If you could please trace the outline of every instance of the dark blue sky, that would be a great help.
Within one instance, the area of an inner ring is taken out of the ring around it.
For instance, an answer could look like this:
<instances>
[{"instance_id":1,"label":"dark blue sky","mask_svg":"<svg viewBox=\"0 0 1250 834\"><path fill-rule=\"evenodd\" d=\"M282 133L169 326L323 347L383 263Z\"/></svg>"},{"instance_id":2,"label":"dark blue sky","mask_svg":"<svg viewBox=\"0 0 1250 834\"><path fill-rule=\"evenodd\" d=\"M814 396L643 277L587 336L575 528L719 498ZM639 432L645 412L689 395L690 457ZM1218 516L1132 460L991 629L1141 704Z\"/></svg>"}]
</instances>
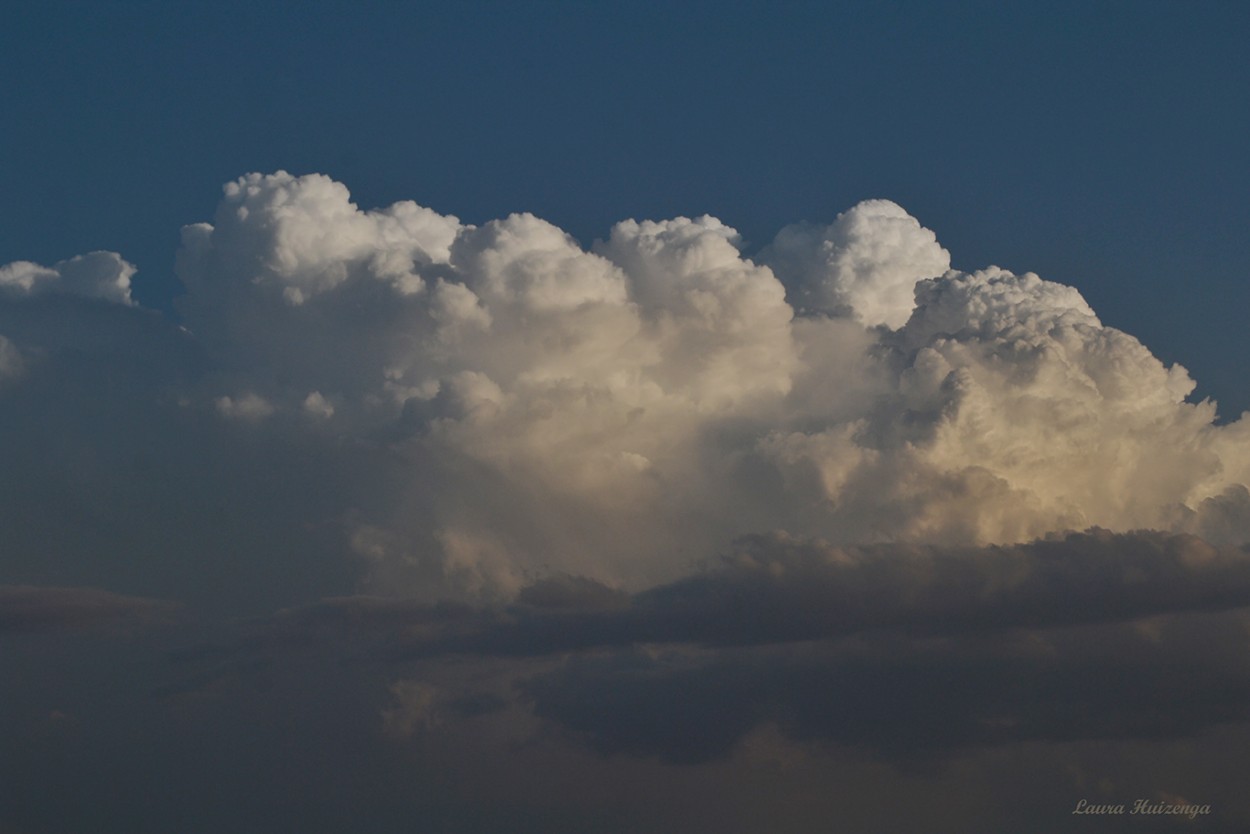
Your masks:
<instances>
[{"instance_id":1,"label":"dark blue sky","mask_svg":"<svg viewBox=\"0 0 1250 834\"><path fill-rule=\"evenodd\" d=\"M1167 361L1182 361L1227 417L1250 406L1243 368L1250 356L1249 216L1244 201L1250 186L1250 63L1244 55L1250 7L1240 3L893 3L871 4L278 4L34 4L7 8L0 35L0 263L23 258L48 263L93 249L114 249L139 266L134 293L145 304L166 308L178 290L171 269L180 225L210 218L222 183L249 171L325 172L347 184L362 208L409 198L474 223L523 209L552 220L588 244L619 219L712 213L740 230L752 250L790 221L827 221L862 198L893 198L936 232L960 269L996 264L1077 286L1107 323L1129 331Z\"/></svg>"}]
</instances>

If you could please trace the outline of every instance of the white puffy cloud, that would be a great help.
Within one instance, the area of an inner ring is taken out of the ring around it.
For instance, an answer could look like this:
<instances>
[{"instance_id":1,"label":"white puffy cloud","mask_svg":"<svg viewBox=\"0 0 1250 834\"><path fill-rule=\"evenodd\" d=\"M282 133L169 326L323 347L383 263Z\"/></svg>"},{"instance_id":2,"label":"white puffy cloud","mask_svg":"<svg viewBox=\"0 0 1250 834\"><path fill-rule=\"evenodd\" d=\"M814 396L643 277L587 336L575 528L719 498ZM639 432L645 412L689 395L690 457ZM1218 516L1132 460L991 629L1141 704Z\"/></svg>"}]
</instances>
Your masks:
<instances>
[{"instance_id":1,"label":"white puffy cloud","mask_svg":"<svg viewBox=\"0 0 1250 834\"><path fill-rule=\"evenodd\" d=\"M905 323L914 307L913 290L919 280L941 276L950 268L950 254L937 243L936 236L894 202L879 199L865 201L838 216L834 223L824 227L803 223L783 228L762 255L764 261L793 279L794 303L804 310L836 314L848 312L866 326L885 325L894 329Z\"/></svg>"},{"instance_id":2,"label":"white puffy cloud","mask_svg":"<svg viewBox=\"0 0 1250 834\"><path fill-rule=\"evenodd\" d=\"M1118 529L1170 526L1177 506L1196 505L1229 486L1228 471L1244 459L1246 445L1230 439L1245 427L1215 427L1215 404L1185 402L1194 385L1181 366L1165 367L1136 338L1102 325L1074 288L993 268L972 274L954 273L921 282L916 289L917 308L904 327L879 341L881 364L874 372L886 375L889 390L856 421L843 420L815 431L771 435L763 447L794 480L803 475L822 492L837 523L826 528L831 535L850 538L1001 542L1024 540L1058 530L1098 525Z\"/></svg>"},{"instance_id":3,"label":"white puffy cloud","mask_svg":"<svg viewBox=\"0 0 1250 834\"><path fill-rule=\"evenodd\" d=\"M648 365L649 376L667 392L690 401L703 410L742 410L759 398L786 394L796 362L789 327L793 314L782 287L769 270L742 258L735 245L737 233L717 220L706 216L693 220L681 218L660 223L626 221L616 226L600 252L622 267L630 277L631 295L638 305L659 360Z\"/></svg>"},{"instance_id":4,"label":"white puffy cloud","mask_svg":"<svg viewBox=\"0 0 1250 834\"><path fill-rule=\"evenodd\" d=\"M624 276L609 264L584 252L568 235L556 227L530 214L514 214L504 220L491 222L480 228L467 229L457 240L452 252L452 261L460 274L464 275L469 288L491 305L502 307L517 306L533 312L555 312L570 311L587 304L623 302L626 294Z\"/></svg>"},{"instance_id":5,"label":"white puffy cloud","mask_svg":"<svg viewBox=\"0 0 1250 834\"><path fill-rule=\"evenodd\" d=\"M887 200L863 202L827 226L789 226L757 260L743 255L735 231L713 217L621 222L588 250L550 223L523 213L474 227L409 202L366 212L332 179L251 174L227 186L213 223L186 227L176 269L189 290L180 307L200 360L195 378L168 383L177 399L252 445L281 437L327 451L320 480L337 499L343 542L374 591L511 597L537 574L566 572L629 588L673 579L741 534L780 529L841 544L892 541L954 545L1020 542L1061 530L1157 528L1198 533L1226 543L1250 539L1250 424L1215 425L1214 404L1185 401L1194 386L1183 367L1166 367L1132 336L1104 326L1074 288L998 268L956 273L932 233ZM14 351L26 351L24 339L2 321ZM25 266L2 272L18 287Z\"/></svg>"},{"instance_id":6,"label":"white puffy cloud","mask_svg":"<svg viewBox=\"0 0 1250 834\"><path fill-rule=\"evenodd\" d=\"M216 399L215 405L219 413L228 418L253 421L263 419L274 413L274 407L262 397L254 393L248 393L237 398L223 396ZM305 400L305 406L308 407L308 400Z\"/></svg>"},{"instance_id":7,"label":"white puffy cloud","mask_svg":"<svg viewBox=\"0 0 1250 834\"><path fill-rule=\"evenodd\" d=\"M114 252L96 251L59 262L48 268L29 261L16 261L0 267L0 297L19 298L54 293L101 299L128 305L132 303L130 292L130 280L137 269Z\"/></svg>"},{"instance_id":8,"label":"white puffy cloud","mask_svg":"<svg viewBox=\"0 0 1250 834\"><path fill-rule=\"evenodd\" d=\"M252 174L226 185L213 225L199 224L186 227L180 277L199 296L214 296L233 283L252 283L281 294L285 301L296 306L319 294L333 290L359 272L394 286L401 295L422 292L424 285L414 269L420 264L445 263L459 224L454 217L444 217L410 202L400 202L383 211L362 212L351 202L347 187L319 174L296 178L281 171L271 175Z\"/></svg>"},{"instance_id":9,"label":"white puffy cloud","mask_svg":"<svg viewBox=\"0 0 1250 834\"><path fill-rule=\"evenodd\" d=\"M402 425L398 456L409 459L413 478L394 517L370 519L393 532L404 565L423 564L421 584L435 577L480 593L512 594L533 570L572 570L637 585L679 574L691 558L752 529L783 528L840 541L1010 542L1082 527L1203 529L1229 541L1247 527L1233 488L1245 478L1245 428L1214 426L1214 405L1186 403L1193 384L1182 367L1167 368L1129 335L1103 325L1074 288L994 268L970 274L949 271L949 255L917 221L888 200L863 202L826 227L788 226L762 255L767 267L742 256L735 231L714 218L622 222L588 252L545 220L521 214L473 228L409 204L364 213L328 178L248 176L228 187L214 226L190 226L179 269L190 288L188 322L221 361L223 387L251 391L254 400L218 399L222 413L258 417L283 408L319 414L349 433Z\"/></svg>"},{"instance_id":10,"label":"white puffy cloud","mask_svg":"<svg viewBox=\"0 0 1250 834\"><path fill-rule=\"evenodd\" d=\"M305 399L303 405L305 411L311 415L322 418L328 418L333 416L334 412L334 407L326 398L317 391L312 391Z\"/></svg>"}]
</instances>

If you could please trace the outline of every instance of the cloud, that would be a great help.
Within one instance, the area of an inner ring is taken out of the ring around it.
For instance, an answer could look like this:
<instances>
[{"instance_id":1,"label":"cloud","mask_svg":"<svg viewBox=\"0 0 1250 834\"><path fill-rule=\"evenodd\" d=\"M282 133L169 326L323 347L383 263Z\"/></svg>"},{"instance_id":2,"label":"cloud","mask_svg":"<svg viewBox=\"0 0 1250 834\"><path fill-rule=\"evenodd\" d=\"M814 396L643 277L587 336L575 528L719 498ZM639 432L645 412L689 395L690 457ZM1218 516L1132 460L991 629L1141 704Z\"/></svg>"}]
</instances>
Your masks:
<instances>
[{"instance_id":1,"label":"cloud","mask_svg":"<svg viewBox=\"0 0 1250 834\"><path fill-rule=\"evenodd\" d=\"M450 654L533 656L637 644L696 644L710 647L827 640L881 632L953 638L1016 629L1054 629L1172 615L1234 610L1250 606L1250 562L1245 547L1217 548L1195 537L1147 532L1117 534L1096 530L1012 546L946 547L897 544L840 546L778 534L747 537L708 568L673 582L628 594L583 577L553 576L524 587L510 605L469 606L361 596L341 597L284 613L282 632L349 633L386 646L393 655L416 659Z\"/></svg>"},{"instance_id":2,"label":"cloud","mask_svg":"<svg viewBox=\"0 0 1250 834\"><path fill-rule=\"evenodd\" d=\"M345 188L321 176L250 175L229 186L214 223L188 227L179 260L188 324L210 357L218 404L253 395L277 413L303 410L348 436L389 439L414 473L398 508L368 518L392 543L388 581L509 597L533 570L565 571L638 586L680 576L692 555L712 552L742 533L774 528L844 543L898 540L950 544L1009 543L1085 526L1190 530L1230 544L1250 536L1248 515L1222 498L1250 478L1245 425L1216 426L1214 404L1186 402L1193 385L1182 367L1166 367L1134 338L1101 323L1076 290L1025 272L949 272L949 256L917 221L888 200L861 203L827 227L790 226L755 260L743 256L733 230L714 218L622 222L588 251L546 221L519 214L475 228L408 203L366 213L352 204Z\"/></svg>"},{"instance_id":3,"label":"cloud","mask_svg":"<svg viewBox=\"0 0 1250 834\"><path fill-rule=\"evenodd\" d=\"M950 254L938 244L933 232L923 227L901 207L889 200L867 200L838 216L834 223L823 227L805 223L784 227L759 258L785 277L792 304L809 313L848 314L868 327L884 325L895 330L905 324L915 307L914 288L919 280L940 277L950 269Z\"/></svg>"},{"instance_id":4,"label":"cloud","mask_svg":"<svg viewBox=\"0 0 1250 834\"><path fill-rule=\"evenodd\" d=\"M693 577L629 595L578 576L537 579L508 604L485 605L360 596L327 599L258 620L187 623L124 665L134 676L84 703L67 696L102 676L101 663L85 664L34 705L21 700L12 720L52 704L83 716L67 741L10 729L13 762L56 743L93 757L140 740L130 765L170 790L202 775L185 757L188 749L215 769L247 759L247 776L224 786L228 796L321 790L348 806L428 809L430 784L481 807L567 805L570 784L592 817L611 813L622 778L658 802L661 783L701 789L673 792L677 810L726 801L719 793L739 780L803 794L822 784L847 804L858 793L845 782L890 785L889 796L921 797L945 790L1015 790L1000 805L951 808L952 819L1024 818L1042 807L1066 815L1077 796L1155 795L1161 789L1212 802L1224 819L1238 814L1236 786L1218 775L1243 765L1250 673L1245 651L1250 625L1244 553L1181 535L1093 531L1015 547L949 548L890 545L844 547L777 536L752 537ZM351 754L356 777L341 783L316 765L291 767L291 749L315 764ZM89 790L104 790L110 779L82 780ZM47 756L32 756L45 776Z\"/></svg>"},{"instance_id":5,"label":"cloud","mask_svg":"<svg viewBox=\"0 0 1250 834\"><path fill-rule=\"evenodd\" d=\"M1229 831L1250 812L1239 797L1250 692L1245 646L1250 606L1250 419L1220 425L1182 367L1165 365L1134 337L1104 325L1075 288L997 267L955 272L933 233L890 201L866 201L825 224L790 226L753 256L728 224L710 216L623 220L589 245L524 212L473 226L411 202L364 210L330 177L250 174L227 185L216 211L184 229L176 270L187 289L176 320L130 302L131 265L114 253L92 253L45 268L22 261L0 268L0 459L3 653L0 780L15 786L17 823L71 829L101 808L135 831L172 817L235 829L240 797L263 829L298 806L305 830L350 828L362 810L398 831L419 817L437 828L574 830L660 830L702 808L731 830L808 830L855 807L855 830L921 829L940 815L949 830L1026 830L1056 796L1132 794L1218 800ZM120 807L131 785L146 785L166 805ZM644 802L620 802L618 784L643 785ZM40 801L50 783L79 805ZM224 788L204 798L205 773Z\"/></svg>"},{"instance_id":6,"label":"cloud","mask_svg":"<svg viewBox=\"0 0 1250 834\"><path fill-rule=\"evenodd\" d=\"M867 201L825 226L789 226L757 258L743 254L735 230L713 217L623 221L587 248L537 216L518 214L474 226L410 202L364 211L329 177L249 174L228 185L211 222L186 226L175 269L189 292L180 302L184 330L145 311L24 289L0 300L6 392L54 392L62 403L120 395L102 389L126 379L118 421L151 425L148 442L179 448L179 466L215 477L200 481L206 494L231 495L238 479L218 462L264 451L287 461L264 475L274 497L324 489L336 531L318 549L335 551L342 574L364 576L361 592L509 600L540 576L575 575L630 591L675 580L741 536L774 530L839 546L888 542L955 547L1021 543L1078 528L1191 532L1221 546L1250 540L1250 421L1217 425L1214 403L1187 401L1194 384L1182 367L1164 365L1133 337L1102 324L1077 290L1027 273L954 271L932 232L889 201ZM20 263L4 268L10 286L51 287L75 269L121 275L120 258L98 253L42 273ZM258 502L229 510L249 530L292 540ZM85 416L62 432L98 448L101 428Z\"/></svg>"},{"instance_id":7,"label":"cloud","mask_svg":"<svg viewBox=\"0 0 1250 834\"><path fill-rule=\"evenodd\" d=\"M1250 589L1245 550L1220 551L1192 537L1095 532L1015 547L966 551L889 546L849 551L812 542L757 538L710 573L637 594L627 611L490 624L478 643L460 633L445 643L462 651L571 651L558 666L521 684L538 715L576 732L599 753L656 756L678 764L727 758L752 731L771 722L790 738L868 751L905 764L968 749L1029 742L1191 736L1213 726L1249 720L1250 668L1245 659Z\"/></svg>"},{"instance_id":8,"label":"cloud","mask_svg":"<svg viewBox=\"0 0 1250 834\"><path fill-rule=\"evenodd\" d=\"M945 758L968 749L1045 741L1054 743L1102 739L1149 739L1192 736L1212 727L1247 721L1250 672L1244 661L1246 618L1244 611L1229 616L1183 618L1158 625L1114 626L1002 635L975 642L889 640L709 650L623 651L571 657L558 670L538 675L524 686L537 714L577 732L599 753L657 756L680 764L727 757L752 729L772 721L790 738L861 750L905 764L928 758Z\"/></svg>"},{"instance_id":9,"label":"cloud","mask_svg":"<svg viewBox=\"0 0 1250 834\"><path fill-rule=\"evenodd\" d=\"M29 261L17 261L0 267L0 293L12 297L29 297L49 293L67 294L88 298L95 298L128 305L133 303L130 294L130 280L137 269L114 252L97 251L58 262L49 268Z\"/></svg>"},{"instance_id":10,"label":"cloud","mask_svg":"<svg viewBox=\"0 0 1250 834\"><path fill-rule=\"evenodd\" d=\"M248 393L236 399L226 396L218 398L215 403L218 412L228 418L249 421L260 420L273 414L275 408L262 397L253 393ZM305 400L306 406L309 400Z\"/></svg>"},{"instance_id":11,"label":"cloud","mask_svg":"<svg viewBox=\"0 0 1250 834\"><path fill-rule=\"evenodd\" d=\"M305 417L248 421L227 420L217 411L215 399L240 393L206 386L207 362L196 338L151 310L53 294L0 303L0 331L20 354L21 376L0 386L0 499L14 520L0 527L6 581L14 584L104 586L120 593L221 605L238 610L265 611L306 598L312 582L317 597L352 587L359 565L346 554L343 498L348 474L367 469L377 479L387 469L374 452L341 448L312 431L320 420Z\"/></svg>"},{"instance_id":12,"label":"cloud","mask_svg":"<svg viewBox=\"0 0 1250 834\"><path fill-rule=\"evenodd\" d=\"M400 202L383 211L361 212L351 201L345 186L319 174L299 178L281 172L268 176L253 173L227 185L213 224L194 224L184 228L182 265L179 274L198 299L218 298L230 292L230 284L255 284L277 291L285 302L297 306L362 274L381 280L403 295L419 293L425 286L413 269L420 264L447 263L450 245L460 227L455 218L442 217L411 202Z\"/></svg>"},{"instance_id":13,"label":"cloud","mask_svg":"<svg viewBox=\"0 0 1250 834\"><path fill-rule=\"evenodd\" d=\"M0 386L19 379L24 370L24 362L20 352L14 344L5 337L0 336Z\"/></svg>"},{"instance_id":14,"label":"cloud","mask_svg":"<svg viewBox=\"0 0 1250 834\"><path fill-rule=\"evenodd\" d=\"M0 634L18 634L34 632L69 631L147 625L168 619L178 606L168 601L120 595L96 588L62 587L44 587L24 585L0 585Z\"/></svg>"},{"instance_id":15,"label":"cloud","mask_svg":"<svg viewBox=\"0 0 1250 834\"><path fill-rule=\"evenodd\" d=\"M1250 721L1250 671L1245 652L1250 616L1250 563L1243 548L1216 548L1191 536L1095 531L1010 547L950 548L891 545L843 547L779 536L754 536L699 574L627 596L582 577L547 577L523 589L513 604L482 606L357 596L331 599L252 624L250 636L209 656L219 675L289 663L296 657L339 657L364 680L390 679L379 717L383 733L401 741L432 731L451 733L470 717L521 707L543 722L536 730L607 756L640 757L685 766L732 759L753 735L772 727L790 743L861 753L911 770L987 749L1029 744L1191 738L1216 727Z\"/></svg>"},{"instance_id":16,"label":"cloud","mask_svg":"<svg viewBox=\"0 0 1250 834\"><path fill-rule=\"evenodd\" d=\"M384 731L398 738L408 738L418 731L435 727L439 721L435 705L439 693L436 688L418 681L398 681L389 688L394 699L393 705L382 712Z\"/></svg>"}]
</instances>

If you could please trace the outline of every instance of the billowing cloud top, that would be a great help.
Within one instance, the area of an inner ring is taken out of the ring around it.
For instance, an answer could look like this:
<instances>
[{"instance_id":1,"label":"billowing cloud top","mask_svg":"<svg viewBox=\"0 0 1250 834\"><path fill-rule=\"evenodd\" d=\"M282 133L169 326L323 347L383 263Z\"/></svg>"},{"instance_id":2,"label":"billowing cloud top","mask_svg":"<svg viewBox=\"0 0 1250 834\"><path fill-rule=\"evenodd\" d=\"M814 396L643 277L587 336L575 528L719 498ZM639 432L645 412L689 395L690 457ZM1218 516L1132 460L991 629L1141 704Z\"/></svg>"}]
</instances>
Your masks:
<instances>
[{"instance_id":1,"label":"billowing cloud top","mask_svg":"<svg viewBox=\"0 0 1250 834\"><path fill-rule=\"evenodd\" d=\"M1133 337L1102 324L1075 288L993 267L972 274L954 271L936 236L894 203L878 199L855 206L828 226L788 226L755 258L744 257L735 231L713 217L621 222L588 249L548 222L522 213L474 227L411 202L362 212L342 185L324 176L248 175L227 185L213 222L186 226L176 268L188 291L180 309L199 358L193 372L146 382L152 402L175 403L254 444L277 436L327 451L323 462L301 464L298 478L324 482L337 497L344 539L374 586L421 596L454 593L510 597L536 575L571 573L634 589L674 579L743 534L780 530L841 545L896 541L953 546L1022 542L1071 528L1156 529L1199 534L1224 545L1250 540L1250 424L1215 425L1215 404L1186 402L1194 384L1181 366L1166 367ZM93 253L46 268L22 262L0 268L8 317L0 321L0 395L15 396L56 367L57 348L23 333L15 309L52 289L127 304L131 266L112 253Z\"/></svg>"},{"instance_id":2,"label":"billowing cloud top","mask_svg":"<svg viewBox=\"0 0 1250 834\"><path fill-rule=\"evenodd\" d=\"M936 236L898 205L886 200L866 200L838 217L835 222L825 228L802 223L784 228L762 255L794 292L792 303L804 310L849 314L869 327L882 324L895 329L905 324L915 306L914 289L918 279L941 276L950 269L950 254L937 243Z\"/></svg>"}]
</instances>

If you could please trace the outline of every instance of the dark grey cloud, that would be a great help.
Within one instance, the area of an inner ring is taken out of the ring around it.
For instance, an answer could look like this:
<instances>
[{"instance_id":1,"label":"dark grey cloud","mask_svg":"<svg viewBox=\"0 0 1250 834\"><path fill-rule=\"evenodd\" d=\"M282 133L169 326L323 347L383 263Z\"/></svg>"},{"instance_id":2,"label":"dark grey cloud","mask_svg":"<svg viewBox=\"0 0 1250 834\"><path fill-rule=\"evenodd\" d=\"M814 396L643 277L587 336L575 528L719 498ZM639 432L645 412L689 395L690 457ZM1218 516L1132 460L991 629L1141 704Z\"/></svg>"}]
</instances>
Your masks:
<instances>
[{"instance_id":1,"label":"dark grey cloud","mask_svg":"<svg viewBox=\"0 0 1250 834\"><path fill-rule=\"evenodd\" d=\"M5 523L0 526L5 582L26 584L107 586L123 593L171 597L224 609L266 613L276 606L352 589L361 572L359 563L345 555L348 508L341 503L345 482L368 469L366 492L386 489L389 470L375 449L358 449L311 432L299 419L277 420L266 426L236 426L216 415L201 388L209 373L203 352L193 336L155 312L94 298L49 294L15 300L0 298L0 333L20 359L20 373L0 384L0 502L5 506Z\"/></svg>"},{"instance_id":2,"label":"dark grey cloud","mask_svg":"<svg viewBox=\"0 0 1250 834\"><path fill-rule=\"evenodd\" d=\"M642 643L692 643L727 646L828 639L876 630L894 630L920 635L949 635L1112 622L1179 612L1217 611L1250 605L1250 557L1244 547L1215 547L1193 536L1146 531L1119 534L1093 529L1011 546L953 547L896 544L840 546L778 534L747 536L726 556L693 575L628 596L584 578L554 577L525 588L510 607L480 609L466 620L467 608L437 610L401 601L350 597L308 609L300 617L323 618L335 613L359 628L382 620L395 626L385 636L396 651L413 657L450 653L535 654Z\"/></svg>"},{"instance_id":3,"label":"dark grey cloud","mask_svg":"<svg viewBox=\"0 0 1250 834\"><path fill-rule=\"evenodd\" d=\"M420 817L443 830L675 830L692 814L722 821L718 829L746 833L772 818L776 831L805 832L844 816L869 833L904 825L936 831L1061 831L1076 799L1182 795L1218 808L1203 830L1231 831L1250 814L1230 776L1250 763L1231 741L1250 733L1250 613L1228 597L1208 594L1207 576L1225 576L1235 555L1183 537L1095 533L1067 537L1017 553L1017 599L1048 600L1045 577L1081 553L1093 561L1081 576L1109 576L1085 601L1111 607L1095 617L1036 602L1025 617L1005 616L977 553L946 555L955 580L915 582L918 555L874 576L874 594L902 601L885 616L811 623L799 589L836 604L841 596L816 582L830 557L826 545L767 537L753 539L699 577L629 596L579 578L551 577L503 607L342 596L259 619L192 623L148 646L94 646L102 662L64 650L17 656L16 670L53 663L37 691L18 689L17 712L0 723L9 756L0 755L0 775L25 792L7 805L15 821L59 820L38 830L72 831L88 805L107 809L135 831L158 831L174 815L195 812L186 829L207 832L248 808L241 832L272 828L289 802L306 831L334 831L361 813L387 832ZM772 630L768 641L734 639L734 629L690 630L683 608L697 621L783 610L810 627ZM80 799L54 814L37 800L39 781L61 773ZM1148 590L1149 605L1110 603L1139 583L1151 588L1167 580L1177 589L1174 611ZM124 785L151 785L163 798L142 810L108 797ZM1150 546L1146 572L1118 571L1114 566ZM119 743L131 752L113 773L102 766ZM765 783L768 819L745 803ZM56 757L71 755L89 764L67 776ZM120 661L127 681L108 686ZM705 598L732 601L730 606L690 603ZM727 590L761 586L755 598ZM935 609L943 593L960 605ZM648 628L620 618L651 616ZM983 606L983 616L948 614ZM193 792L212 777L214 792Z\"/></svg>"},{"instance_id":4,"label":"dark grey cloud","mask_svg":"<svg viewBox=\"0 0 1250 834\"><path fill-rule=\"evenodd\" d=\"M1118 534L1097 530L1053 536L1027 544L983 547L948 547L913 545L834 546L779 534L743 538L735 552L712 570L636 596L636 618L654 623L663 639L735 644L812 639L878 628L896 628L923 633L950 633L1111 621L1186 610L1217 610L1250 604L1250 559L1245 548L1216 548L1196 538L1152 532Z\"/></svg>"},{"instance_id":5,"label":"dark grey cloud","mask_svg":"<svg viewBox=\"0 0 1250 834\"><path fill-rule=\"evenodd\" d=\"M1245 658L1246 614L1195 615L1160 624L1161 636L1150 633L1151 623L1073 628L1058 632L1028 632L973 641L886 639L659 652L623 650L569 659L558 670L535 677L523 687L537 713L577 732L598 752L656 756L672 762L698 762L726 756L755 726L772 721L790 738L859 749L906 765L946 757L956 750L1032 742L1183 737L1211 727L1250 719L1250 667Z\"/></svg>"},{"instance_id":6,"label":"dark grey cloud","mask_svg":"<svg viewBox=\"0 0 1250 834\"><path fill-rule=\"evenodd\" d=\"M597 635L604 649L580 652L522 687L537 713L575 731L599 752L652 755L678 763L724 758L754 727L773 722L790 738L861 749L904 763L947 756L956 749L1021 743L1188 736L1210 727L1250 719L1250 668L1246 651L1250 576L1244 549L1213 547L1193 537L1152 533L1118 534L1096 531L1011 547L949 548L898 546L840 548L778 536L753 537L708 573L638 594L627 611L567 618L538 616L488 628L479 645L486 649L589 648Z\"/></svg>"},{"instance_id":7,"label":"dark grey cloud","mask_svg":"<svg viewBox=\"0 0 1250 834\"><path fill-rule=\"evenodd\" d=\"M0 635L141 626L169 620L181 607L168 601L120 595L96 588L68 587L43 587L23 585L0 585Z\"/></svg>"},{"instance_id":8,"label":"dark grey cloud","mask_svg":"<svg viewBox=\"0 0 1250 834\"><path fill-rule=\"evenodd\" d=\"M726 557L687 579L630 595L580 577L550 577L528 586L510 605L485 607L370 597L338 597L249 624L247 637L215 651L230 676L288 655L325 653L375 676L456 664L510 664L509 687L489 693L459 684L412 690L423 705L437 688L440 703L515 700L600 753L634 755L687 764L723 760L761 726L776 726L789 740L859 750L903 764L940 760L960 750L1023 744L1183 737L1250 717L1250 666L1244 652L1250 620L1250 566L1242 548L1217 548L1191 536L1145 532L1118 534L1094 530L1011 547L953 548L894 545L841 547L774 534L746 538Z\"/></svg>"}]
</instances>

